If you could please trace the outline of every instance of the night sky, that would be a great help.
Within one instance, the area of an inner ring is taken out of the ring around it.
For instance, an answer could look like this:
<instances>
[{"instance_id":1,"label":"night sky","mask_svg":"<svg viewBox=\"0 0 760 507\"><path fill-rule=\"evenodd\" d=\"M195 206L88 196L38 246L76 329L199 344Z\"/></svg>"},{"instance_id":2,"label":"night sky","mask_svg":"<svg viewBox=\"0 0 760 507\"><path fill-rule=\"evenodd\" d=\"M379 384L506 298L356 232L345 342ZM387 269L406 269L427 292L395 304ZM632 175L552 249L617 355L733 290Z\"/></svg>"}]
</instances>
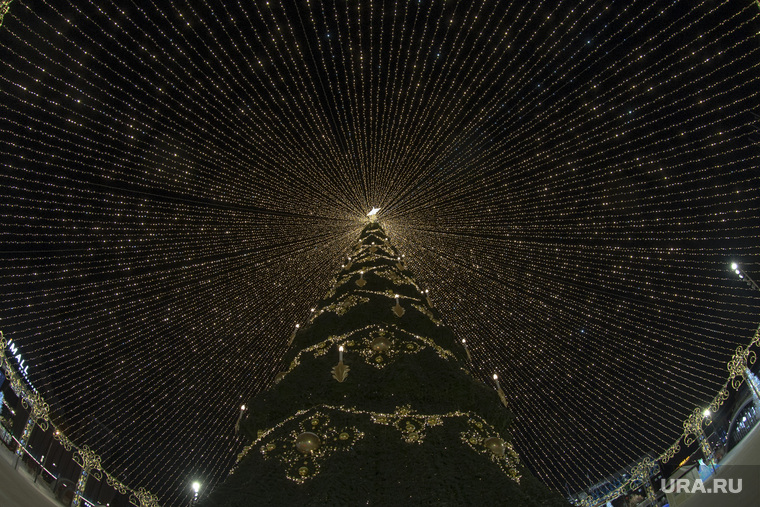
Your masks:
<instances>
[{"instance_id":1,"label":"night sky","mask_svg":"<svg viewBox=\"0 0 760 507\"><path fill-rule=\"evenodd\" d=\"M225 476L242 445L233 430L241 401L272 384L295 323L303 323L329 286L375 205L382 225L452 329L468 342L478 379L497 373L516 418L512 435L525 464L557 490L582 488L650 452L657 456L677 441L689 412L707 405L728 378L726 364L738 346L748 344L760 320L760 292L752 292L729 268L732 261L760 280L760 106L760 5L746 0L420 1L13 0L0 30L0 328L24 353L31 376L74 441L88 444L101 455L105 468L134 488L145 486L169 506L185 500L189 482L200 477L206 488ZM107 429L85 441L94 419Z\"/></svg>"}]
</instances>

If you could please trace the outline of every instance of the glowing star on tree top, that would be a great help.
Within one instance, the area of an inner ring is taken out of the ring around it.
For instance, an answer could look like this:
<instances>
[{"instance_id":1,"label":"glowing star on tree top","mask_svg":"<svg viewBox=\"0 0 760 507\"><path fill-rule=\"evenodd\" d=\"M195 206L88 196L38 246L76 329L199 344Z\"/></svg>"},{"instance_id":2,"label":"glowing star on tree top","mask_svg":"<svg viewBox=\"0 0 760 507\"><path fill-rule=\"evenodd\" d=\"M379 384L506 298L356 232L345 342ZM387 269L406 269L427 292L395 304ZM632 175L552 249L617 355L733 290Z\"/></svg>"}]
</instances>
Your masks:
<instances>
[{"instance_id":1,"label":"glowing star on tree top","mask_svg":"<svg viewBox=\"0 0 760 507\"><path fill-rule=\"evenodd\" d=\"M373 207L372 210L366 215L369 217L370 221L375 221L377 217L376 216L380 209L381 208Z\"/></svg>"}]
</instances>

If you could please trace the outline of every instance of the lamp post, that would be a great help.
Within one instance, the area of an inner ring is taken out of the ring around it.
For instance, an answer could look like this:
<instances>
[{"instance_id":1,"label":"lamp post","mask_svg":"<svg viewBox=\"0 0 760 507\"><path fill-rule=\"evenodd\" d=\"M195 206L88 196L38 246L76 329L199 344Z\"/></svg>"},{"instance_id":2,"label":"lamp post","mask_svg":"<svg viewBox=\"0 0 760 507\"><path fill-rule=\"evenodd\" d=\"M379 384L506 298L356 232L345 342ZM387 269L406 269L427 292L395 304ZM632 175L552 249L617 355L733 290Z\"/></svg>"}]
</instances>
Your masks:
<instances>
[{"instance_id":1,"label":"lamp post","mask_svg":"<svg viewBox=\"0 0 760 507\"><path fill-rule=\"evenodd\" d=\"M14 469L18 469L19 460L23 455L26 450L26 446L31 437L33 431L36 424L36 418L32 416L33 412L30 412L29 417L25 426L22 434L20 439L18 439L18 447L16 451L17 458L15 462Z\"/></svg>"},{"instance_id":2,"label":"lamp post","mask_svg":"<svg viewBox=\"0 0 760 507\"><path fill-rule=\"evenodd\" d=\"M60 430L56 430L51 435L50 441L46 451L42 456L40 462L40 468L38 472L35 476L34 482L36 483L39 476L44 468L51 450L53 442L56 436L60 434Z\"/></svg>"},{"instance_id":3,"label":"lamp post","mask_svg":"<svg viewBox=\"0 0 760 507\"><path fill-rule=\"evenodd\" d=\"M737 263L731 263L731 269L737 274L739 278L745 280L748 286L756 290L760 291L760 286L758 286L756 282L745 272L741 269Z\"/></svg>"},{"instance_id":4,"label":"lamp post","mask_svg":"<svg viewBox=\"0 0 760 507\"><path fill-rule=\"evenodd\" d=\"M704 421L703 425L700 425L700 446L705 460L705 464L710 466L715 471L715 464L714 466L715 458L714 451L709 441L709 434L702 428L709 426L712 422L712 411L707 407L702 414ZM710 434L711 436L714 432L714 429Z\"/></svg>"},{"instance_id":5,"label":"lamp post","mask_svg":"<svg viewBox=\"0 0 760 507\"><path fill-rule=\"evenodd\" d=\"M190 505L192 506L196 504L198 500L200 488L201 488L201 483L198 481L194 481L191 486L193 491L193 496L191 500Z\"/></svg>"}]
</instances>

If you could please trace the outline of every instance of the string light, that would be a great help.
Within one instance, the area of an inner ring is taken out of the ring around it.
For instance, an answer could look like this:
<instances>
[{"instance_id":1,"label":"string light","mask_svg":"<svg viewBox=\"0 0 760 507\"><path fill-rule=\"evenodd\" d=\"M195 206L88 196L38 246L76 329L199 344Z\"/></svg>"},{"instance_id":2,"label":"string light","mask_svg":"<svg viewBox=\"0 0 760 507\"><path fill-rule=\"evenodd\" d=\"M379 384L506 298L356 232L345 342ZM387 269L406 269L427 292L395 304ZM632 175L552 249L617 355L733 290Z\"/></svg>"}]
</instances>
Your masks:
<instances>
[{"instance_id":1,"label":"string light","mask_svg":"<svg viewBox=\"0 0 760 507\"><path fill-rule=\"evenodd\" d=\"M188 481L202 475L205 492L225 475L244 444L233 433L240 400L271 385L294 330L321 311L341 311L358 300L330 308L316 306L336 274L360 276L351 250L371 208L399 252L391 252L378 237L376 256L400 263L435 293L436 311L401 293L396 301L427 314L466 341L472 374L486 382L495 370L515 419L514 448L538 476L557 489L580 488L629 464L648 450L666 450L681 433L683 419L713 398L725 381L726 362L756 329L758 294L725 270L733 258L751 276L758 271L757 120L750 109L757 103L760 54L756 41L760 12L752 2L637 1L611 5L585 0L549 6L544 2L385 2L288 4L204 1L191 4L41 1L33 3L1 1L0 181L3 187L0 327L23 351L33 385L54 393L75 443L86 441L84 418L95 417L110 433L86 443L102 457L106 469L159 495L162 506L186 502Z\"/></svg>"}]
</instances>

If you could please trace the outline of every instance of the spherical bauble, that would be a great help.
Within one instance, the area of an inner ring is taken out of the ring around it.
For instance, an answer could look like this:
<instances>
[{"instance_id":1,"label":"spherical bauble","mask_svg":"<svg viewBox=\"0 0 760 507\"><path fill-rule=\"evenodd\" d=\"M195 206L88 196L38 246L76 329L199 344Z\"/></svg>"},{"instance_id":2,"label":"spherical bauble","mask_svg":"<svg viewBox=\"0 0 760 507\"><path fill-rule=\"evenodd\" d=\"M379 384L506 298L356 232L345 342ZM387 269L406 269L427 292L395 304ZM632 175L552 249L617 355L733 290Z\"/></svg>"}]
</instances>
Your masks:
<instances>
[{"instance_id":1,"label":"spherical bauble","mask_svg":"<svg viewBox=\"0 0 760 507\"><path fill-rule=\"evenodd\" d=\"M303 454L309 454L319 448L321 444L320 438L315 433L309 432L303 432L297 436L295 442L295 446L298 451Z\"/></svg>"},{"instance_id":2,"label":"spherical bauble","mask_svg":"<svg viewBox=\"0 0 760 507\"><path fill-rule=\"evenodd\" d=\"M386 351L390 348L391 344L390 340L385 336L376 336L372 341L370 345L373 351L378 352L382 352Z\"/></svg>"},{"instance_id":3,"label":"spherical bauble","mask_svg":"<svg viewBox=\"0 0 760 507\"><path fill-rule=\"evenodd\" d=\"M484 445L492 452L498 456L503 456L506 450L505 443L501 438L497 437L490 437L484 440Z\"/></svg>"}]
</instances>

